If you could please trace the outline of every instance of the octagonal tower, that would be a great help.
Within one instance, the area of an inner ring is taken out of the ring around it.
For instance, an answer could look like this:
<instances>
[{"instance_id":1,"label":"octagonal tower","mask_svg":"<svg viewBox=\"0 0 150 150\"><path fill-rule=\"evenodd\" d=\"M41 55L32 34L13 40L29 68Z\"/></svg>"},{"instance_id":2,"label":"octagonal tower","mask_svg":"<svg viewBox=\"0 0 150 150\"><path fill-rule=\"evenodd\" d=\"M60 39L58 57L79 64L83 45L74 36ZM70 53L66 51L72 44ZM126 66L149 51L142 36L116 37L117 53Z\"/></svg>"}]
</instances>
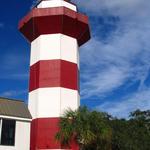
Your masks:
<instances>
[{"instance_id":1,"label":"octagonal tower","mask_svg":"<svg viewBox=\"0 0 150 150\"><path fill-rule=\"evenodd\" d=\"M79 87L79 54L78 47L87 42L90 38L90 32L88 22L88 17L83 14L77 12L77 8L76 5L66 0L42 0L19 22L19 30L24 36L31 44L30 71L29 94L29 102L28 106L33 118L31 125L31 146L30 150L36 150L65 149L59 142L55 140L55 134L59 129L58 124L60 117L67 108L74 110L78 108L80 104ZM73 140L71 144L67 149L79 150L78 146Z\"/></svg>"}]
</instances>

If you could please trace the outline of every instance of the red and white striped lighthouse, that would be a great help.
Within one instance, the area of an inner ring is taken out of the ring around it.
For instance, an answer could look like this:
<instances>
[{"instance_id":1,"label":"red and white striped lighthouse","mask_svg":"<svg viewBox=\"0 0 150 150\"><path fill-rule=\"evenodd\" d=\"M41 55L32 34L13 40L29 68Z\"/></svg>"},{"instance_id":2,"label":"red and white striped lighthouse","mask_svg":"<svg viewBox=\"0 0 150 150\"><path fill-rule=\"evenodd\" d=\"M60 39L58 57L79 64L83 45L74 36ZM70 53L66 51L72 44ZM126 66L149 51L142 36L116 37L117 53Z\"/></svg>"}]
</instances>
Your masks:
<instances>
[{"instance_id":1,"label":"red and white striped lighthouse","mask_svg":"<svg viewBox=\"0 0 150 150\"><path fill-rule=\"evenodd\" d=\"M58 122L60 117L67 108L70 108L74 110L78 108L80 104L79 87L79 54L78 47L87 42L90 38L90 34L88 22L88 17L82 14L77 12L76 5L72 3L68 0L41 0L38 5L34 8L20 21L19 25L19 29L31 44L30 72L29 95L29 109L33 117L33 120L31 126L31 146L30 150L36 150L65 149L55 139L55 135L58 130ZM70 148L71 149L75 150L79 148L73 141Z\"/></svg>"}]
</instances>

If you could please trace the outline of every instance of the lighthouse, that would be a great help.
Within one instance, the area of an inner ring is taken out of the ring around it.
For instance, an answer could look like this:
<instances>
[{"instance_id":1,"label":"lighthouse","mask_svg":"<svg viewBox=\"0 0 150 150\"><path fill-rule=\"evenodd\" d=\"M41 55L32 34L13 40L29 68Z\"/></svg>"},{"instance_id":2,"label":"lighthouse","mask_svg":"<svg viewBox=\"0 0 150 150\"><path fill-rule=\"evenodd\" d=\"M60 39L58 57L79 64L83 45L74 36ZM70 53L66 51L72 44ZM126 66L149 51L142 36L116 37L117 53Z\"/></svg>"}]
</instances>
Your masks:
<instances>
[{"instance_id":1,"label":"lighthouse","mask_svg":"<svg viewBox=\"0 0 150 150\"><path fill-rule=\"evenodd\" d=\"M55 135L59 129L58 124L60 118L64 111L69 108L75 110L79 107L80 103L79 78L79 47L85 43L90 39L90 33L87 16L77 11L77 6L68 0L41 0L19 23L19 30L24 36L31 44L30 69L29 94L28 106L32 116L31 131L30 150L35 150L66 149L59 142L55 140ZM67 149L77 150L78 148L75 142L71 142L73 143Z\"/></svg>"}]
</instances>

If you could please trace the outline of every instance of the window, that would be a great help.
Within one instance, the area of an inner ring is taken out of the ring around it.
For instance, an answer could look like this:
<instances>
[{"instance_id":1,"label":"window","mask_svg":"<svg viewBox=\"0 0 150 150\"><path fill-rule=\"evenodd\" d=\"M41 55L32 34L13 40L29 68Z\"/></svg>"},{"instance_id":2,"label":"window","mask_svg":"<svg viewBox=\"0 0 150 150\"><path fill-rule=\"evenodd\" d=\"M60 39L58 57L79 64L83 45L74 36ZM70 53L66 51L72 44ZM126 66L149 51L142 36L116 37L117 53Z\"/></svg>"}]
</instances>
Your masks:
<instances>
[{"instance_id":1,"label":"window","mask_svg":"<svg viewBox=\"0 0 150 150\"><path fill-rule=\"evenodd\" d=\"M17 121L13 120L2 119L1 122L1 131L0 136L1 134L0 140L1 138L0 144L3 145L14 146L15 142L15 130L16 122Z\"/></svg>"}]
</instances>

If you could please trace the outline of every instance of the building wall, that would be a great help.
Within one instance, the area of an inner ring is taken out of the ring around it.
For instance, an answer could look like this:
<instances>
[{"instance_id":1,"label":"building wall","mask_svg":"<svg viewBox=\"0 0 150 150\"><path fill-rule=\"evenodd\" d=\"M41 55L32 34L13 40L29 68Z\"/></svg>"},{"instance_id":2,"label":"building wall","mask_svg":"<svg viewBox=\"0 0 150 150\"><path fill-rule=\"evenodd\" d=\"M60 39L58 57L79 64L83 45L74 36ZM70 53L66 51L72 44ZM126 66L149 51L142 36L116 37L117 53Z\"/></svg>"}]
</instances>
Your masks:
<instances>
[{"instance_id":1,"label":"building wall","mask_svg":"<svg viewBox=\"0 0 150 150\"><path fill-rule=\"evenodd\" d=\"M15 146L4 146L0 145L0 150L29 150L30 146L30 122L20 121L16 121L16 125L15 138Z\"/></svg>"}]
</instances>

